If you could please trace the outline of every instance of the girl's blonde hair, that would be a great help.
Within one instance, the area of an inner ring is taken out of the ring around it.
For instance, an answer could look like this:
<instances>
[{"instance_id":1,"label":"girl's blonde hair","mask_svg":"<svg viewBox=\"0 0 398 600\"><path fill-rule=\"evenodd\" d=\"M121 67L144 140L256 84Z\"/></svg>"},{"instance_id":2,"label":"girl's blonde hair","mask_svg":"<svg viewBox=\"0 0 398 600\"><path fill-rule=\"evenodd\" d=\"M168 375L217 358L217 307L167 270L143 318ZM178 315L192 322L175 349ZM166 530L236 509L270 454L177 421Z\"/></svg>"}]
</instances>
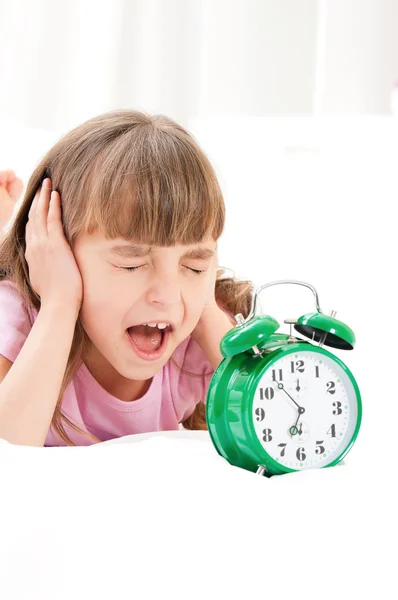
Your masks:
<instances>
[{"instance_id":1,"label":"girl's blonde hair","mask_svg":"<svg viewBox=\"0 0 398 600\"><path fill-rule=\"evenodd\" d=\"M210 235L216 240L222 235L225 219L225 207L221 191L214 171L208 159L191 134L171 119L163 115L152 115L131 110L117 110L95 117L75 128L56 143L44 157L30 177L22 203L9 231L0 247L0 278L13 281L23 301L35 309L40 310L40 299L31 287L25 253L25 230L32 201L44 178L51 177L52 187L60 193L64 231L71 248L80 234L101 231L107 239L121 238L151 245L167 246L200 243ZM66 433L65 425L96 442L102 441L83 431L61 411L63 394L82 364L89 339L78 317L65 372L51 426L67 445L75 445ZM239 281L232 277L223 277L225 271L219 268L215 287L217 303L235 315L240 312L245 316L249 313L253 286L250 281ZM198 401L195 410L182 424L187 429L207 429L204 401Z\"/></svg>"}]
</instances>

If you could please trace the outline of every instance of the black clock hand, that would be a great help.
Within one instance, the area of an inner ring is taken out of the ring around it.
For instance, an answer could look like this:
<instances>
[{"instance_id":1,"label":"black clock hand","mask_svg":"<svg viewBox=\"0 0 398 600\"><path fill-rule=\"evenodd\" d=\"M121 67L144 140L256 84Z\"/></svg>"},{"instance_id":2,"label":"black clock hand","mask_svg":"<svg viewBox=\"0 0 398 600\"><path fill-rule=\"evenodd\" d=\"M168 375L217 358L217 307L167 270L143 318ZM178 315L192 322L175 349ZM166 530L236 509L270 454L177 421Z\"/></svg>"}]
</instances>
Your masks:
<instances>
[{"instance_id":1,"label":"black clock hand","mask_svg":"<svg viewBox=\"0 0 398 600\"><path fill-rule=\"evenodd\" d=\"M298 416L296 422L289 430L291 437L292 437L298 433L297 424L300 417L300 413L299 411Z\"/></svg>"},{"instance_id":2,"label":"black clock hand","mask_svg":"<svg viewBox=\"0 0 398 600\"><path fill-rule=\"evenodd\" d=\"M304 411L305 413L305 409L299 406L299 405L285 389L283 384L282 383L278 383L278 388L283 390L296 405L300 411L301 408L303 413Z\"/></svg>"},{"instance_id":3,"label":"black clock hand","mask_svg":"<svg viewBox=\"0 0 398 600\"><path fill-rule=\"evenodd\" d=\"M300 424L300 432L297 427L297 426L300 416L305 412L305 408L303 407L299 407L298 416L295 423L289 430L290 433L292 437L298 433L301 435L302 431L301 426L303 424Z\"/></svg>"},{"instance_id":4,"label":"black clock hand","mask_svg":"<svg viewBox=\"0 0 398 600\"><path fill-rule=\"evenodd\" d=\"M279 382L278 384L278 388L283 390L296 405L298 408L298 416L296 422L290 429L291 436L295 435L298 431L297 428L297 424L301 415L305 412L305 408L300 406L285 389L283 384Z\"/></svg>"},{"instance_id":5,"label":"black clock hand","mask_svg":"<svg viewBox=\"0 0 398 600\"><path fill-rule=\"evenodd\" d=\"M301 388L300 389L299 380L298 378L297 381L296 391L299 392Z\"/></svg>"}]
</instances>

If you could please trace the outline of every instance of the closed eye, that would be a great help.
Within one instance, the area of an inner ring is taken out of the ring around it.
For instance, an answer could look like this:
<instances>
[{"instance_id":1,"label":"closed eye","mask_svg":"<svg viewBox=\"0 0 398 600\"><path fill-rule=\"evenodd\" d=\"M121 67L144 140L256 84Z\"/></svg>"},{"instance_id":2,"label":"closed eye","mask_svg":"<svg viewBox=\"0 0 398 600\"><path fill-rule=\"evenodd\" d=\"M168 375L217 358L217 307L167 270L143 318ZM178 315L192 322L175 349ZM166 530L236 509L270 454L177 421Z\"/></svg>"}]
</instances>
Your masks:
<instances>
[{"instance_id":1,"label":"closed eye","mask_svg":"<svg viewBox=\"0 0 398 600\"><path fill-rule=\"evenodd\" d=\"M134 271L138 269L142 266L144 265L139 265L141 266L131 267L118 267L118 268L123 270Z\"/></svg>"},{"instance_id":2,"label":"closed eye","mask_svg":"<svg viewBox=\"0 0 398 600\"><path fill-rule=\"evenodd\" d=\"M141 266L131 267L117 267L124 270L133 271L134 271L146 265L139 265ZM198 275L199 275L205 272L204 270L199 270L187 267L185 267L189 270L193 272Z\"/></svg>"},{"instance_id":3,"label":"closed eye","mask_svg":"<svg viewBox=\"0 0 398 600\"><path fill-rule=\"evenodd\" d=\"M185 267L192 271L196 274L200 275L201 274L205 272L204 270L200 270L194 269L187 267Z\"/></svg>"}]
</instances>

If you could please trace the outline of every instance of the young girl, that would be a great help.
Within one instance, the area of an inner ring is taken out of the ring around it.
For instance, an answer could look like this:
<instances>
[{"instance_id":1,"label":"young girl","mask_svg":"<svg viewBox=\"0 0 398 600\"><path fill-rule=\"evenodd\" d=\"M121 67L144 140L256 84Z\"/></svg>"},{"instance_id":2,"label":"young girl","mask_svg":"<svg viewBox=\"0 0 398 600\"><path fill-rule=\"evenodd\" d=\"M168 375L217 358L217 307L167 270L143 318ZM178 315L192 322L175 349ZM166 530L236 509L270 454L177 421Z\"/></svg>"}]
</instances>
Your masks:
<instances>
[{"instance_id":1,"label":"young girl","mask_svg":"<svg viewBox=\"0 0 398 600\"><path fill-rule=\"evenodd\" d=\"M240 312L246 317L251 307L252 282L223 276L217 261L217 242L224 229L225 209L222 194L210 162L189 133L171 119L123 109L95 117L71 131L48 152L30 178L21 206L0 248L0 438L15 444L40 446L87 445L130 434L173 429L206 429L205 400L210 379L222 357L219 347L223 335L235 325L234 315Z\"/></svg>"}]
</instances>

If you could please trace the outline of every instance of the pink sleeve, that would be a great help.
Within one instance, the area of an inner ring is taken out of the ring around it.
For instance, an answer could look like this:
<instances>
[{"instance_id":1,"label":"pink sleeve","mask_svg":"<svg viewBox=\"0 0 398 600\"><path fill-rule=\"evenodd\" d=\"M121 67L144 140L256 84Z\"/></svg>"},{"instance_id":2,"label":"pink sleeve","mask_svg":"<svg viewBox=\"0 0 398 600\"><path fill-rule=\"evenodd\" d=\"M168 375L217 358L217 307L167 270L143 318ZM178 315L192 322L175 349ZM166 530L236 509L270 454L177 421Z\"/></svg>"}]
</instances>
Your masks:
<instances>
[{"instance_id":1,"label":"pink sleeve","mask_svg":"<svg viewBox=\"0 0 398 600\"><path fill-rule=\"evenodd\" d=\"M0 354L9 360L14 362L20 351L32 327L31 319L27 309L19 295L17 289L13 283L7 280L2 280L0 283Z\"/></svg>"}]
</instances>

